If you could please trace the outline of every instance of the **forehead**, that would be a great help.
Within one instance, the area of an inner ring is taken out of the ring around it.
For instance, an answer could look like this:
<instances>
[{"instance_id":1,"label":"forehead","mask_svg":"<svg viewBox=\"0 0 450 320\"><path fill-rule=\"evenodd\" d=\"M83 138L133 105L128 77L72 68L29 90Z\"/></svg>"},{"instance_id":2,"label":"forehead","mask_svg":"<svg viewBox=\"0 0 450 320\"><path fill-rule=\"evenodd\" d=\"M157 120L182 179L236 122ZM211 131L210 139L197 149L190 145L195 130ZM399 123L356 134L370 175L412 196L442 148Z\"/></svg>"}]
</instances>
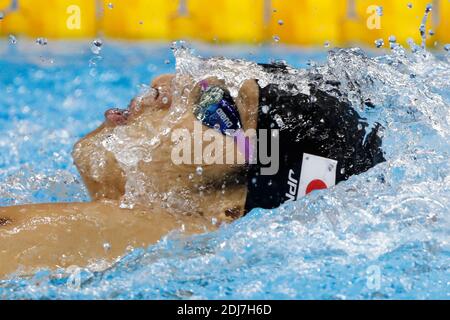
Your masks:
<instances>
[{"instance_id":1,"label":"forehead","mask_svg":"<svg viewBox=\"0 0 450 320\"><path fill-rule=\"evenodd\" d=\"M172 84L175 77L175 74L164 74L156 77L152 80L151 85L153 87L157 87L163 85L170 85Z\"/></svg>"}]
</instances>

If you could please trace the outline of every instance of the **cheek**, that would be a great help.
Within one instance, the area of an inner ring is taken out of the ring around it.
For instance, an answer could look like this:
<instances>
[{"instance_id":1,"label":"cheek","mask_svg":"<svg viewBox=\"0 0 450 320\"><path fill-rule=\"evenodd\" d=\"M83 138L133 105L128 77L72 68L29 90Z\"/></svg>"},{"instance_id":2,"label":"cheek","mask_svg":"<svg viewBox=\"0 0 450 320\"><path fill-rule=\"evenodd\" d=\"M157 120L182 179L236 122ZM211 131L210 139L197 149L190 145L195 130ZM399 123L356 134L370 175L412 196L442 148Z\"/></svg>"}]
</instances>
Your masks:
<instances>
[{"instance_id":1,"label":"cheek","mask_svg":"<svg viewBox=\"0 0 450 320\"><path fill-rule=\"evenodd\" d=\"M170 107L172 104L172 94L164 91L165 92L161 92L155 102L156 106L156 107L161 108L170 108Z\"/></svg>"}]
</instances>

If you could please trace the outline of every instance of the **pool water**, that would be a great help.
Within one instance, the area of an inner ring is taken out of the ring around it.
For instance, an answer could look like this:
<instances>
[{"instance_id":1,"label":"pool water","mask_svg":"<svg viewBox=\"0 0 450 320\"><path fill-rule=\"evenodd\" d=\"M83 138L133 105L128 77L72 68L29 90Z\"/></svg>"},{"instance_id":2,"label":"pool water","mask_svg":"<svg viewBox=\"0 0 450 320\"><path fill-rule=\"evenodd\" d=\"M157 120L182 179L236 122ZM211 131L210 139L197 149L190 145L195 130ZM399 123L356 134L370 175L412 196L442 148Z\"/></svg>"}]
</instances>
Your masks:
<instances>
[{"instance_id":1,"label":"pool water","mask_svg":"<svg viewBox=\"0 0 450 320\"><path fill-rule=\"evenodd\" d=\"M255 210L244 218L213 233L185 238L175 233L163 238L157 245L130 251L116 264L104 272L82 269L53 272L43 271L30 278L16 278L0 281L0 298L137 299L450 299L450 56L446 53L430 53L414 47L414 54L399 47L390 52L376 51L369 54L359 49L326 51L277 46L247 47L226 47L194 45L197 54L205 56L223 55L261 62L282 59L297 67L312 68L332 80L339 80L349 93L350 100L370 124L379 121L384 125L384 146L387 162L330 190L321 191L275 210ZM169 44L135 44L105 41L100 52L86 43L49 42L45 47L24 40L15 44L0 42L0 206L40 202L89 201L88 195L72 162L70 153L75 142L100 124L106 107L125 106L154 75L175 71L175 60ZM372 109L363 109L361 103L369 99L376 106Z\"/></svg>"}]
</instances>

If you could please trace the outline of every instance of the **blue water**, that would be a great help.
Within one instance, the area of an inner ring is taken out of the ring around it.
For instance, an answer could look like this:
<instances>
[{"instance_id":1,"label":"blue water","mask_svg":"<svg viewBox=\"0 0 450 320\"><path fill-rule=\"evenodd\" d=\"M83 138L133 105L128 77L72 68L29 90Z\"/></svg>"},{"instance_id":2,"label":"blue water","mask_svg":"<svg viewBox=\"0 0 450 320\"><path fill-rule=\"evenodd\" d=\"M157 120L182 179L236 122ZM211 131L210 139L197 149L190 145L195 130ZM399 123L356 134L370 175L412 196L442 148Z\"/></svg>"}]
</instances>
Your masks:
<instances>
[{"instance_id":1,"label":"blue water","mask_svg":"<svg viewBox=\"0 0 450 320\"><path fill-rule=\"evenodd\" d=\"M325 50L308 51L284 47L216 47L196 45L196 53L206 56L220 55L243 58L260 62L282 59L297 67L316 68L330 78L339 78L352 94L352 80L363 88L354 94L355 108L361 96L372 99L377 108L362 112L369 122L380 121L385 127L385 147L387 162L330 190L315 193L311 196L273 211L255 210L244 218L213 233L185 238L170 234L152 247L133 250L107 271L99 272L84 269L77 273L81 281L78 288L68 285L74 279L69 270L54 272L43 271L30 278L16 278L0 281L0 298L151 299L394 299L450 299L450 153L450 58L444 54L371 52L370 58L360 51L336 51L328 57ZM74 143L101 123L106 107L125 106L154 75L175 71L175 62L169 44L137 44L105 42L100 56L90 51L89 44L52 42L42 47L31 42L19 41L16 45L0 42L0 206L39 202L88 201L88 195L72 162L70 154Z\"/></svg>"}]
</instances>

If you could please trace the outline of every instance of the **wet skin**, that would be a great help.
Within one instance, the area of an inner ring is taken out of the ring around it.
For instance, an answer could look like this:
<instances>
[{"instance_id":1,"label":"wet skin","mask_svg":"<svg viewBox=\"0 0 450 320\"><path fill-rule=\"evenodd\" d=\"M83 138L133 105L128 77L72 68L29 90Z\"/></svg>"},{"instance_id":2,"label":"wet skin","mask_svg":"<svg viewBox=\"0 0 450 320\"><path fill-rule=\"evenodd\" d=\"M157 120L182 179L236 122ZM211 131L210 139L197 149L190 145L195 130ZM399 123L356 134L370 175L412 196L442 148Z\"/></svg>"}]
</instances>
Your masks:
<instances>
[{"instance_id":1,"label":"wet skin","mask_svg":"<svg viewBox=\"0 0 450 320\"><path fill-rule=\"evenodd\" d=\"M119 129L125 129L129 137L149 141L154 138L147 128L151 126L158 132L165 128L173 130L183 128L192 133L197 120L192 113L192 107L200 95L201 85L187 78L182 79L173 75L161 75L151 83L152 90L146 95L133 99L127 110L111 109L105 112L105 121L101 126L76 143L73 153L74 161L92 198L90 203L39 204L0 208L0 279L12 273L27 274L42 268L56 269L60 267L65 268L74 265L83 267L102 260L110 263L124 254L128 248L145 247L156 242L173 230L177 230L187 235L215 230L221 223L231 221L243 215L246 192L245 165L202 165L203 171L201 175L194 174L198 165L190 164L175 165L170 157L173 146L170 135L162 137L158 146L152 154L152 161L139 161L136 167L137 173L153 195L152 202L140 194L136 195L133 209L121 209L120 204L125 194L127 181L130 177L113 152L100 147L106 136L113 134ZM247 80L242 86L235 101L245 130L256 128L259 88L254 80ZM169 114L175 106L182 107L181 116L171 123ZM210 85L225 86L221 81L212 78L204 80ZM236 145L234 152L242 157ZM223 139L221 133L216 133Z\"/></svg>"}]
</instances>

